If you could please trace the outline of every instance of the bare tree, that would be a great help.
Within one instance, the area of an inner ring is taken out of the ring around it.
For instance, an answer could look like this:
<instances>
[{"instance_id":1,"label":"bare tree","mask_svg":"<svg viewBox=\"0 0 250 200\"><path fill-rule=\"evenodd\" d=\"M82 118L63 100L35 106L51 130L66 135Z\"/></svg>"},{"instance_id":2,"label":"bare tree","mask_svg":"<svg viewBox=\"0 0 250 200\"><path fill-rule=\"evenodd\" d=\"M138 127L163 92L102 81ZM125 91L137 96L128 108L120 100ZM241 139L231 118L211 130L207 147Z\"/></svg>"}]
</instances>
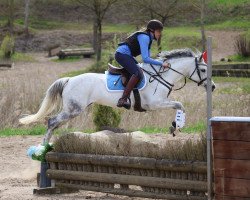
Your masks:
<instances>
[{"instance_id":1,"label":"bare tree","mask_svg":"<svg viewBox=\"0 0 250 200\"><path fill-rule=\"evenodd\" d=\"M30 0L25 0L25 11L24 15L25 13L24 26L24 31L27 38L29 35L29 31L28 26L29 28L28 24L29 12Z\"/></svg>"},{"instance_id":2,"label":"bare tree","mask_svg":"<svg viewBox=\"0 0 250 200\"><path fill-rule=\"evenodd\" d=\"M179 0L160 0L162 1L156 0L138 0L136 1L131 2L140 9L142 15L143 14L147 13L149 17L150 15L150 19L155 18L159 19L164 25L170 17L171 18L178 14L176 11L176 9L178 5Z\"/></svg>"},{"instance_id":3,"label":"bare tree","mask_svg":"<svg viewBox=\"0 0 250 200\"><path fill-rule=\"evenodd\" d=\"M101 46L102 30L102 22L107 11L112 5L113 4L119 0L90 0L92 1L86 0L74 0L82 6L84 6L90 10L94 15L93 24L93 45L95 52L96 50L97 57L97 61L100 61L101 59L101 52L102 44Z\"/></svg>"},{"instance_id":4,"label":"bare tree","mask_svg":"<svg viewBox=\"0 0 250 200\"><path fill-rule=\"evenodd\" d=\"M194 8L200 12L200 24L201 28L202 44L202 51L205 51L206 49L206 42L205 25L205 12L206 4L206 0L189 0L194 7Z\"/></svg>"},{"instance_id":5,"label":"bare tree","mask_svg":"<svg viewBox=\"0 0 250 200\"><path fill-rule=\"evenodd\" d=\"M14 0L8 0L7 3L7 18L8 16L7 22L7 26L9 30L10 35L13 35L14 29Z\"/></svg>"},{"instance_id":6,"label":"bare tree","mask_svg":"<svg viewBox=\"0 0 250 200\"><path fill-rule=\"evenodd\" d=\"M162 1L156 0L138 0L136 1L132 1L131 3L136 6L141 13L145 15L145 13L151 18L149 19L153 19L155 18L160 20L163 24L163 25L166 24L167 20L168 20L178 14L177 9L179 0L160 0ZM159 51L161 51L161 40L160 38L157 42L158 50Z\"/></svg>"}]
</instances>

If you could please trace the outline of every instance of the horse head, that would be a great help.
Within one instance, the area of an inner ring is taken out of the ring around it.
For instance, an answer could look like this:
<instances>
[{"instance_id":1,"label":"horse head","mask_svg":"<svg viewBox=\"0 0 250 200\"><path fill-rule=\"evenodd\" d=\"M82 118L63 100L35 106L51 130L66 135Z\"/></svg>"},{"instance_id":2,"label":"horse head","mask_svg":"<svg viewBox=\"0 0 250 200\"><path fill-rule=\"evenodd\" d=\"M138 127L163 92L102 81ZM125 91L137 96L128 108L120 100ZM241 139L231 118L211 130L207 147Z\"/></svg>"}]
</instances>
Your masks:
<instances>
[{"instance_id":1,"label":"horse head","mask_svg":"<svg viewBox=\"0 0 250 200\"><path fill-rule=\"evenodd\" d=\"M171 64L172 59L178 60L179 59L181 63L178 67L174 69L174 64L172 69L173 70L177 73L181 74L184 77L188 78L192 81L196 83L197 83L198 86L203 85L206 89L207 87L207 72L208 66L202 53L198 51L195 53L190 49L186 48L188 49L178 49L170 51L161 52L161 53L157 55L161 58L160 59L166 60L166 62L170 62ZM212 91L215 89L215 85L213 81L211 81L212 87Z\"/></svg>"},{"instance_id":2,"label":"horse head","mask_svg":"<svg viewBox=\"0 0 250 200\"><path fill-rule=\"evenodd\" d=\"M192 68L189 72L189 77L190 79L198 84L198 86L203 85L207 90L207 77L208 67L206 60L208 60L204 57L204 53L197 51L194 58L193 69ZM212 92L216 88L215 84L211 79Z\"/></svg>"}]
</instances>

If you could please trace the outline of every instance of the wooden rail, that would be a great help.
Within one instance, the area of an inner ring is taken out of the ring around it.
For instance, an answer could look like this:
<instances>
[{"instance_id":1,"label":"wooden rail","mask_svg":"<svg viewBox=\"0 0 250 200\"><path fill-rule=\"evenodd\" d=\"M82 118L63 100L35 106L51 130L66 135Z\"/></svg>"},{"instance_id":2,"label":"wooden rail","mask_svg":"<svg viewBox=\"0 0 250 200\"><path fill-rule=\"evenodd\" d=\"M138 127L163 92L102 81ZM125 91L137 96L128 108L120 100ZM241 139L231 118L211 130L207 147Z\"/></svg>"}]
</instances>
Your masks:
<instances>
[{"instance_id":1,"label":"wooden rail","mask_svg":"<svg viewBox=\"0 0 250 200\"><path fill-rule=\"evenodd\" d=\"M14 64L12 63L0 63L0 67L3 67L12 68Z\"/></svg>"},{"instance_id":2,"label":"wooden rail","mask_svg":"<svg viewBox=\"0 0 250 200\"><path fill-rule=\"evenodd\" d=\"M61 188L70 188L104 192L108 193L149 198L161 198L177 200L177 199L184 200L184 199L199 200L207 199L206 194L207 189L206 174L206 162L179 161L159 160L152 158L132 157L103 155L81 154L61 153L51 152L46 155L46 159L50 165L50 169L46 171L48 177L55 181L55 186Z\"/></svg>"}]
</instances>

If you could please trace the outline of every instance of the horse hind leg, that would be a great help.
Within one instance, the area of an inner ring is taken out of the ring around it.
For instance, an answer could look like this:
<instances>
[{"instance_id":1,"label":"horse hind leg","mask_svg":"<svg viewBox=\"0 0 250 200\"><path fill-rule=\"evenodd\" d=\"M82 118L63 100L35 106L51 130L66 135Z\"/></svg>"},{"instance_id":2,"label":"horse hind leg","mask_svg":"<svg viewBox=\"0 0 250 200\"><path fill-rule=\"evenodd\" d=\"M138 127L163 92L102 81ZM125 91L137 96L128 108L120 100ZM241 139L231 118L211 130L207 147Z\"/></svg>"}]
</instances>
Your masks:
<instances>
[{"instance_id":1,"label":"horse hind leg","mask_svg":"<svg viewBox=\"0 0 250 200\"><path fill-rule=\"evenodd\" d=\"M67 110L64 110L62 111L57 115L53 117L48 120L48 127L47 132L44 139L44 143L47 142L49 142L52 136L54 130L70 119L75 117L79 115L83 110L79 104L71 102L69 106L68 105Z\"/></svg>"}]
</instances>

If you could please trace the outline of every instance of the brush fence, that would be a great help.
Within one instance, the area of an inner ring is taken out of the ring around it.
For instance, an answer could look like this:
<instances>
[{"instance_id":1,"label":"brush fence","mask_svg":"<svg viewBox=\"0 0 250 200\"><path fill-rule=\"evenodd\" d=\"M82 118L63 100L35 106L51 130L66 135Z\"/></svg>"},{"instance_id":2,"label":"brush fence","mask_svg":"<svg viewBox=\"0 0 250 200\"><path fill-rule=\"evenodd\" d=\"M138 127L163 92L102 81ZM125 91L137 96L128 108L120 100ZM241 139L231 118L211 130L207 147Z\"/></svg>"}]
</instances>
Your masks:
<instances>
[{"instance_id":1,"label":"brush fence","mask_svg":"<svg viewBox=\"0 0 250 200\"><path fill-rule=\"evenodd\" d=\"M95 191L136 197L153 198L159 198L172 200L182 200L186 199L193 200L198 200L207 199L206 193L207 189L206 162L198 162L159 160L153 158L131 157L104 155L79 154L50 152L45 156L51 168L47 170L47 176L53 180L56 187L63 188L81 189L91 191Z\"/></svg>"}]
</instances>

